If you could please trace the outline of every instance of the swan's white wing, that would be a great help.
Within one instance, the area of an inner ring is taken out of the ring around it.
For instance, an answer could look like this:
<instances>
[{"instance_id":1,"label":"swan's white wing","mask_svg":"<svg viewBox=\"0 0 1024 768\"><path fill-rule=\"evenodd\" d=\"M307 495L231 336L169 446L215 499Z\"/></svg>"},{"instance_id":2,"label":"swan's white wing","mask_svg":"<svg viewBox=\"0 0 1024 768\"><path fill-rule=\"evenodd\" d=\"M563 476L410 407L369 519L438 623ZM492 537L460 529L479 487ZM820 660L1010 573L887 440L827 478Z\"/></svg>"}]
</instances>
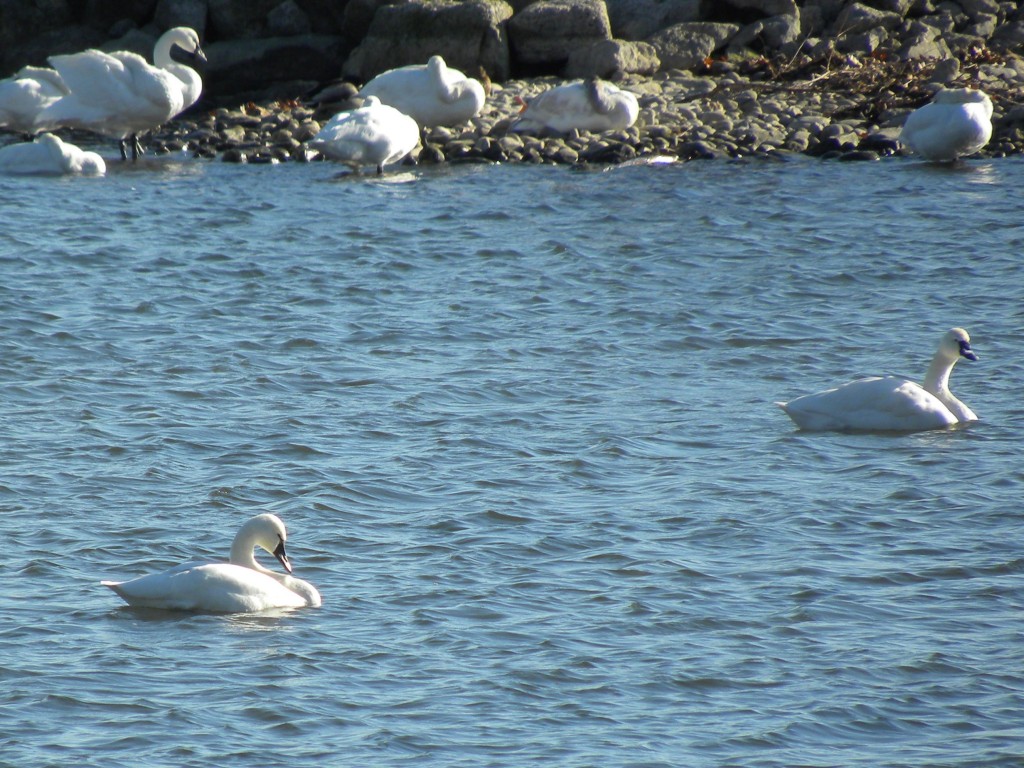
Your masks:
<instances>
[{"instance_id":1,"label":"swan's white wing","mask_svg":"<svg viewBox=\"0 0 1024 768\"><path fill-rule=\"evenodd\" d=\"M819 431L840 430L863 431L914 431L940 428L957 423L957 419L940 401L917 384L901 377L874 377L856 381L825 391L800 397L780 405L801 429Z\"/></svg>"},{"instance_id":2,"label":"swan's white wing","mask_svg":"<svg viewBox=\"0 0 1024 768\"><path fill-rule=\"evenodd\" d=\"M145 576L126 582L102 582L132 606L176 610L216 613L252 612L278 608L305 607L308 603L305 597L291 590L270 576L252 569L225 563L199 564L188 563L162 572Z\"/></svg>"},{"instance_id":3,"label":"swan's white wing","mask_svg":"<svg viewBox=\"0 0 1024 768\"><path fill-rule=\"evenodd\" d=\"M986 145L991 136L992 127L983 104L978 103L962 104L931 103L915 110L908 118L900 134L900 142L925 158L936 160L952 160L962 156L972 154Z\"/></svg>"}]
</instances>

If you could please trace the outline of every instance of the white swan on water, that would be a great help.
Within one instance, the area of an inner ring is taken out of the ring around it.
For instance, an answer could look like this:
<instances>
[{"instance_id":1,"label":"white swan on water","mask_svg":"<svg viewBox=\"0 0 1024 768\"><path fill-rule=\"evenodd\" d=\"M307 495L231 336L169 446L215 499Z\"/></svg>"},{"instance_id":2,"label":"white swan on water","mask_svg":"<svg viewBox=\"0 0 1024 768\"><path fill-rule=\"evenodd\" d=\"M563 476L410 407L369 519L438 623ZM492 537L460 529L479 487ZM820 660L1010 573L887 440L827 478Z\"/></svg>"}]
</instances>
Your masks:
<instances>
[{"instance_id":1,"label":"white swan on water","mask_svg":"<svg viewBox=\"0 0 1024 768\"><path fill-rule=\"evenodd\" d=\"M578 81L547 90L527 102L509 130L519 132L536 132L546 128L558 132L566 132L574 129L592 131L620 130L630 126L638 119L639 105L635 95L616 86L596 78L583 81Z\"/></svg>"},{"instance_id":2,"label":"white swan on water","mask_svg":"<svg viewBox=\"0 0 1024 768\"><path fill-rule=\"evenodd\" d=\"M39 114L38 123L43 128L68 127L82 128L120 140L122 156L127 157L126 143L131 140L133 159L143 152L137 135L158 127L194 103L201 95L202 81L196 70L172 60L171 50L177 46L198 60L205 61L196 31L186 27L176 27L165 32L155 43L152 66L140 55L126 51L107 53L93 49L73 54L54 56L48 59L70 91L46 107Z\"/></svg>"},{"instance_id":3,"label":"white swan on water","mask_svg":"<svg viewBox=\"0 0 1024 768\"><path fill-rule=\"evenodd\" d=\"M37 120L42 110L68 93L68 89L59 74L54 69L26 66L10 77L0 81L0 127L26 135L35 134L38 129Z\"/></svg>"},{"instance_id":4,"label":"white swan on water","mask_svg":"<svg viewBox=\"0 0 1024 768\"><path fill-rule=\"evenodd\" d=\"M871 377L859 380L825 391L800 397L779 405L801 429L819 431L919 431L946 427L959 423L977 420L975 413L949 391L948 382L952 369L961 358L973 361L979 359L971 348L969 335L962 328L953 328L944 334L921 385L900 376Z\"/></svg>"},{"instance_id":5,"label":"white swan on water","mask_svg":"<svg viewBox=\"0 0 1024 768\"><path fill-rule=\"evenodd\" d=\"M374 77L360 90L359 95L364 97L375 96L384 104L395 108L414 119L419 126L426 127L460 125L480 112L486 99L484 87L478 80L468 77L459 70L448 67L441 56L435 55L430 57L426 65L413 65L389 70Z\"/></svg>"},{"instance_id":6,"label":"white swan on water","mask_svg":"<svg viewBox=\"0 0 1024 768\"><path fill-rule=\"evenodd\" d=\"M132 606L211 613L253 612L279 608L316 607L321 605L320 594L313 585L290 575L292 568L285 552L286 530L282 521L273 514L261 514L247 521L234 538L229 563L188 562L165 571L122 582L102 581L103 585L109 587ZM258 546L272 553L289 573L282 574L263 567L254 558L253 549Z\"/></svg>"},{"instance_id":7,"label":"white swan on water","mask_svg":"<svg viewBox=\"0 0 1024 768\"><path fill-rule=\"evenodd\" d=\"M378 175L382 174L384 166L399 161L416 147L419 141L419 128L414 120L393 107L382 104L376 96L369 96L361 108L336 114L307 144L332 159L346 164L358 172L363 166L375 166Z\"/></svg>"},{"instance_id":8,"label":"white swan on water","mask_svg":"<svg viewBox=\"0 0 1024 768\"><path fill-rule=\"evenodd\" d=\"M964 88L939 90L932 102L912 112L906 121L899 137L899 141L914 152L931 161L948 162L973 154L983 148L991 138L993 106L989 97L983 91Z\"/></svg>"},{"instance_id":9,"label":"white swan on water","mask_svg":"<svg viewBox=\"0 0 1024 768\"><path fill-rule=\"evenodd\" d=\"M72 174L93 175L105 175L106 165L101 156L94 152L84 151L75 145L63 141L55 135L44 133L33 141L13 144L0 148L0 173L15 175L68 175Z\"/></svg>"}]
</instances>

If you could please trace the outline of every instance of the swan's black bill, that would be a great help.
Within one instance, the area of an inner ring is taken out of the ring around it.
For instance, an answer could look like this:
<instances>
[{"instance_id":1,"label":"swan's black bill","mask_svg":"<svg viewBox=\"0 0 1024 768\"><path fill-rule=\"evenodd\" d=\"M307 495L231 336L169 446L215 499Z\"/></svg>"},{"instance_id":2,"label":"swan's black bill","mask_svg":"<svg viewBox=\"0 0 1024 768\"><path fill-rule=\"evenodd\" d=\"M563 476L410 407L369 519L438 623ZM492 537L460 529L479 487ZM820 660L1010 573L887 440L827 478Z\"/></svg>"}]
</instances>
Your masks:
<instances>
[{"instance_id":1,"label":"swan's black bill","mask_svg":"<svg viewBox=\"0 0 1024 768\"><path fill-rule=\"evenodd\" d=\"M292 573L292 568L286 553L284 541L282 540L273 552L274 555L282 565L288 573Z\"/></svg>"},{"instance_id":2,"label":"swan's black bill","mask_svg":"<svg viewBox=\"0 0 1024 768\"><path fill-rule=\"evenodd\" d=\"M969 343L965 341L959 341L960 355L971 361L978 361L978 356L971 348Z\"/></svg>"}]
</instances>

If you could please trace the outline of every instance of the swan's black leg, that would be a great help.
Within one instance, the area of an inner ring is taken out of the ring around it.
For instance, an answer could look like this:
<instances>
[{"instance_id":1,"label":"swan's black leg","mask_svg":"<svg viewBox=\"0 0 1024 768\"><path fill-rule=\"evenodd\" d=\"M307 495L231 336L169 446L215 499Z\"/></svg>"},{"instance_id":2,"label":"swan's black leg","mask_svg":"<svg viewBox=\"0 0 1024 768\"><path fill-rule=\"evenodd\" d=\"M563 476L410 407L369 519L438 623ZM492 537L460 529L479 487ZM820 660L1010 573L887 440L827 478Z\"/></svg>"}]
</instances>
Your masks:
<instances>
[{"instance_id":1,"label":"swan's black leg","mask_svg":"<svg viewBox=\"0 0 1024 768\"><path fill-rule=\"evenodd\" d=\"M121 139L119 143L120 152L122 159L126 161L128 158L126 139Z\"/></svg>"},{"instance_id":2,"label":"swan's black leg","mask_svg":"<svg viewBox=\"0 0 1024 768\"><path fill-rule=\"evenodd\" d=\"M379 176L383 175L383 166L379 164L377 166L376 172L377 170L377 175Z\"/></svg>"},{"instance_id":3,"label":"swan's black leg","mask_svg":"<svg viewBox=\"0 0 1024 768\"><path fill-rule=\"evenodd\" d=\"M132 154L133 162L138 160L141 155L144 154L144 150L136 134L133 134L131 138L132 140Z\"/></svg>"}]
</instances>

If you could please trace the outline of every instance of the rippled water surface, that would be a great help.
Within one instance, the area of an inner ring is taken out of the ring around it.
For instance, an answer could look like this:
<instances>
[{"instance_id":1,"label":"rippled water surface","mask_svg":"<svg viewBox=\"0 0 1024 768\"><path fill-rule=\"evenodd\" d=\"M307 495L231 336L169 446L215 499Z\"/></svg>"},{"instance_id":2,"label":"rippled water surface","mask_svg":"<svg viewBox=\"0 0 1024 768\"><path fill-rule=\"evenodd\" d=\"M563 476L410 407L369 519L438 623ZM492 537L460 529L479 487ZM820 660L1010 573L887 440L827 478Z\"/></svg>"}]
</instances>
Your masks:
<instances>
[{"instance_id":1,"label":"rippled water surface","mask_svg":"<svg viewBox=\"0 0 1024 768\"><path fill-rule=\"evenodd\" d=\"M578 173L561 168L468 166L345 180L328 164L252 167L154 159L99 179L0 179L1 532L5 560L0 615L0 762L4 766L684 766L1019 766L1024 758L1024 560L1022 545L1023 163L975 161L949 170L902 159L873 164L720 162ZM223 558L241 521L267 510L286 520L295 573L320 587L325 605L280 615L202 616L127 609L99 580L133 577L199 556ZM966 326L981 361L957 366L951 387L982 419L968 428L908 435L800 433L773 403L871 372L922 374L943 330Z\"/></svg>"}]
</instances>

